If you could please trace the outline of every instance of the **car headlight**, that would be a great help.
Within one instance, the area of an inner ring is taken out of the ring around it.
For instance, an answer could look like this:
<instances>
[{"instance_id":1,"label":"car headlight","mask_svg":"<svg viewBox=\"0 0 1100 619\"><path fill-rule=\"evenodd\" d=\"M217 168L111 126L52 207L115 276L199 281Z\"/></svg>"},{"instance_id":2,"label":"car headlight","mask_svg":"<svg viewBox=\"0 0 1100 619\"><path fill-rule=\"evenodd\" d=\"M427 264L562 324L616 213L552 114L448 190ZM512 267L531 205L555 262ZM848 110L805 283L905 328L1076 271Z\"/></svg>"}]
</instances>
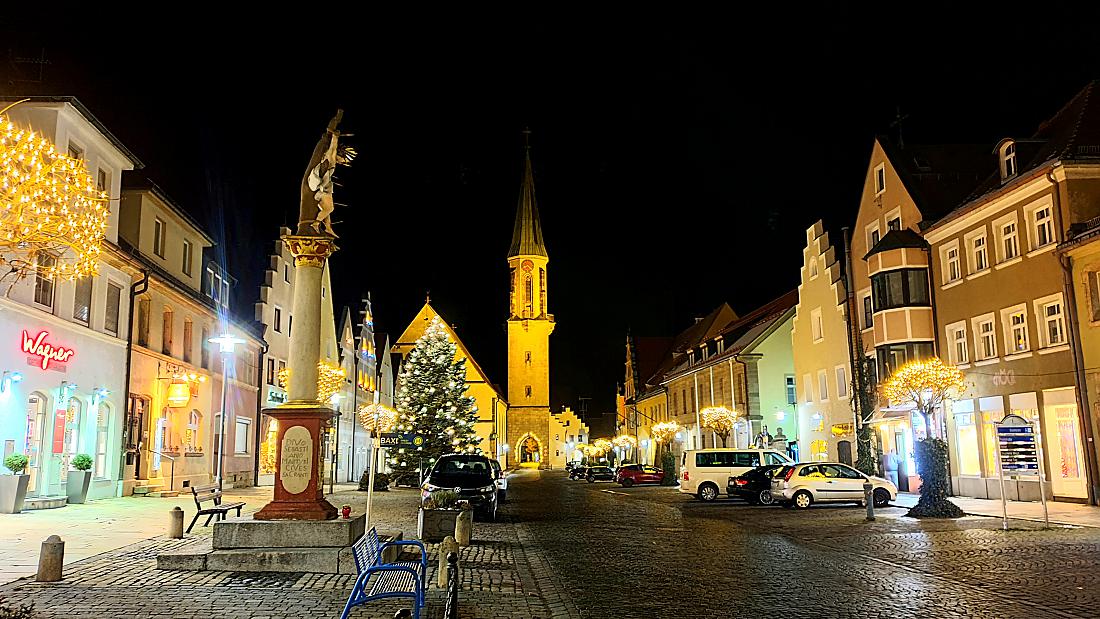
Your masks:
<instances>
[{"instance_id":1,"label":"car headlight","mask_svg":"<svg viewBox=\"0 0 1100 619\"><path fill-rule=\"evenodd\" d=\"M493 492L496 489L495 485L490 485L478 489L484 493L489 493Z\"/></svg>"}]
</instances>

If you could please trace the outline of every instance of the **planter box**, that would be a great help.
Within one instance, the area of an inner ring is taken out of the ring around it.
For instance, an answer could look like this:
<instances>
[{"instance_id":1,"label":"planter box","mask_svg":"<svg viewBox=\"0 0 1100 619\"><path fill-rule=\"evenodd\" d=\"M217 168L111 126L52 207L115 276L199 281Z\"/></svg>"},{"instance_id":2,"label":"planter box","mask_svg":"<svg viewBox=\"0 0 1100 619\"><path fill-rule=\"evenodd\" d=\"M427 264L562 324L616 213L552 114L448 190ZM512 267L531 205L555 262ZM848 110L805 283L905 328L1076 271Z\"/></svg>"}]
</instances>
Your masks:
<instances>
[{"instance_id":1,"label":"planter box","mask_svg":"<svg viewBox=\"0 0 1100 619\"><path fill-rule=\"evenodd\" d=\"M418 515L418 538L424 542L435 543L443 541L446 537L455 535L456 521L463 510L457 509L428 509L420 508Z\"/></svg>"},{"instance_id":2,"label":"planter box","mask_svg":"<svg viewBox=\"0 0 1100 619\"><path fill-rule=\"evenodd\" d=\"M72 470L67 472L66 485L66 491L69 504L82 504L86 502L88 492L92 478L92 473L89 471Z\"/></svg>"},{"instance_id":3,"label":"planter box","mask_svg":"<svg viewBox=\"0 0 1100 619\"><path fill-rule=\"evenodd\" d=\"M30 475L0 475L0 513L19 513L22 511L27 490L29 483Z\"/></svg>"}]
</instances>

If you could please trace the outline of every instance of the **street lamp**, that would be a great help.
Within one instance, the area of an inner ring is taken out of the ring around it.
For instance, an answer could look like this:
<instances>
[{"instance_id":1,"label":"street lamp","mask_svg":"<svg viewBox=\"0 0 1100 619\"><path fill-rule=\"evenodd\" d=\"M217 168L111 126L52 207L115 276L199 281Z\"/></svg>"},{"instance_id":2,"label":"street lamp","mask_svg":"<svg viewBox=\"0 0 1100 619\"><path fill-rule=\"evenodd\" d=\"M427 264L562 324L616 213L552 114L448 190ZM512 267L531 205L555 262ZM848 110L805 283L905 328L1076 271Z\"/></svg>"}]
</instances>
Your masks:
<instances>
[{"instance_id":1,"label":"street lamp","mask_svg":"<svg viewBox=\"0 0 1100 619\"><path fill-rule=\"evenodd\" d=\"M221 409L219 425L220 431L218 448L217 479L219 490L223 489L224 465L224 452L226 428L228 369L229 363L233 356L235 345L244 344L246 340L234 336L227 331L219 336L208 339L208 343L219 344L219 351L222 355L222 380Z\"/></svg>"}]
</instances>

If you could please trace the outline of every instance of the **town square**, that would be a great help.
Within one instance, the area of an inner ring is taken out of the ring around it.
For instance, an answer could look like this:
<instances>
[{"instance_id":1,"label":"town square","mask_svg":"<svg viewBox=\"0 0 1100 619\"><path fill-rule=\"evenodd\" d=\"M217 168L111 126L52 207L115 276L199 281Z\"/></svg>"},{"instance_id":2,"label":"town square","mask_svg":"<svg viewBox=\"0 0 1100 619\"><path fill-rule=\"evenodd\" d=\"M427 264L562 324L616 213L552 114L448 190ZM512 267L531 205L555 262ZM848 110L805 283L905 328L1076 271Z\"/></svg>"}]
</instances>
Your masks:
<instances>
[{"instance_id":1,"label":"town square","mask_svg":"<svg viewBox=\"0 0 1100 619\"><path fill-rule=\"evenodd\" d=\"M164 15L89 6L0 19L0 619L123 617L505 619L704 617L1096 617L1100 603L1100 69L1094 31L1100 11L1088 4L1048 7L1058 19L1030 20L1003 7L862 6L844 3L781 12L770 6L581 15L561 6L537 15L376 15L359 6L311 7L301 15L161 6Z\"/></svg>"}]
</instances>

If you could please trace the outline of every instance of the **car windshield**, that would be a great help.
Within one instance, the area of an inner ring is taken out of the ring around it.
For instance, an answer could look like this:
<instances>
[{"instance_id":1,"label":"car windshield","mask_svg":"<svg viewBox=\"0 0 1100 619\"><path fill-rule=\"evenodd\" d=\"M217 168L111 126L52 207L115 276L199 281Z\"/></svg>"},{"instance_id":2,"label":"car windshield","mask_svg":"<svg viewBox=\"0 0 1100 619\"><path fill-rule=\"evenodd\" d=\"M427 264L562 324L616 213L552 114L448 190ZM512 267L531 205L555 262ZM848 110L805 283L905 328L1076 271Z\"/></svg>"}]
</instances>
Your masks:
<instances>
[{"instance_id":1,"label":"car windshield","mask_svg":"<svg viewBox=\"0 0 1100 619\"><path fill-rule=\"evenodd\" d=\"M491 468L488 460L482 457L471 456L465 457L459 457L445 458L440 460L436 466L434 473L441 473L449 475L457 474L474 475L485 475L490 473Z\"/></svg>"}]
</instances>

